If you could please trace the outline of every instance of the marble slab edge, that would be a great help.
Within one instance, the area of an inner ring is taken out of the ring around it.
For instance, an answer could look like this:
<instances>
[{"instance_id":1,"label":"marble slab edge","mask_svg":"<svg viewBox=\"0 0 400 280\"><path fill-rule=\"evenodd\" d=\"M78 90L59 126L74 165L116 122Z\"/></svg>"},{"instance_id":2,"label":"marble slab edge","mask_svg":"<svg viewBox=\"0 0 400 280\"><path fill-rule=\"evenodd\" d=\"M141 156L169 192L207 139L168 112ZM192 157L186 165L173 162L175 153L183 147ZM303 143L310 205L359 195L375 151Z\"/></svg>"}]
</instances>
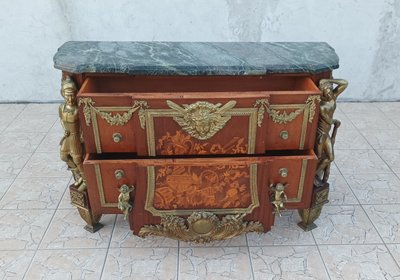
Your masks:
<instances>
[{"instance_id":1,"label":"marble slab edge","mask_svg":"<svg viewBox=\"0 0 400 280\"><path fill-rule=\"evenodd\" d=\"M69 41L60 47L54 57L54 67L61 70L72 73L116 73L134 75L262 75L280 73L308 73L312 74L334 70L339 67L339 59L333 48L324 42L283 42L279 43L233 42L117 42L83 41Z\"/></svg>"}]
</instances>

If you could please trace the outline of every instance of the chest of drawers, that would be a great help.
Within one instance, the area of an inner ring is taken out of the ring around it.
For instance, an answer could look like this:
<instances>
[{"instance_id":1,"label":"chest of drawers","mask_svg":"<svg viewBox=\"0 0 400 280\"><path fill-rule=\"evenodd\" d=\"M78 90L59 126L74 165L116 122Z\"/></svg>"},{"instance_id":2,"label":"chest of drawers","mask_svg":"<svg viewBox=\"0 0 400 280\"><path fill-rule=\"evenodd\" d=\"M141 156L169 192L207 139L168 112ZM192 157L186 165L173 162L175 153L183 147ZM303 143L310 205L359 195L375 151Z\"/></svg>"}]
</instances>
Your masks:
<instances>
[{"instance_id":1,"label":"chest of drawers","mask_svg":"<svg viewBox=\"0 0 400 280\"><path fill-rule=\"evenodd\" d=\"M306 230L310 230L328 196L329 166L333 159L333 144L339 122L333 119L336 98L347 86L346 81L330 79L332 70L338 67L337 55L326 43L213 43L119 42L66 42L54 57L55 67L63 71L62 92L65 102L60 107L60 116L66 132L61 145L61 156L74 175L75 183L70 187L72 204L76 205L89 231L95 231L102 227L99 221L102 214L123 213L135 235L159 235L188 241L203 242L226 239L248 231L264 232L270 230L276 216L286 209L298 209L303 221L300 225ZM328 134L332 125L336 125L333 134Z\"/></svg>"}]
</instances>

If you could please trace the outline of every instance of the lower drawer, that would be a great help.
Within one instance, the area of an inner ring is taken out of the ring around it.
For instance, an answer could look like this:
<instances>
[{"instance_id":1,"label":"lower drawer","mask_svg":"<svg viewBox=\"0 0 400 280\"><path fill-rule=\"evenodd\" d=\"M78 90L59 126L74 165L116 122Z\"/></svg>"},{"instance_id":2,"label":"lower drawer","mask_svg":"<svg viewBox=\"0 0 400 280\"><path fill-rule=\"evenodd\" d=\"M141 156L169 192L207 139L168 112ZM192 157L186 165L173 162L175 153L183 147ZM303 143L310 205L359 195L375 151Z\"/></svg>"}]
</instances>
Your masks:
<instances>
[{"instance_id":1,"label":"lower drawer","mask_svg":"<svg viewBox=\"0 0 400 280\"><path fill-rule=\"evenodd\" d=\"M270 189L278 183L284 184L287 197L286 208L306 208L310 202L313 172L315 172L315 155L312 151L297 155L286 156L278 155L271 155L248 157L200 158L137 159L126 155L120 155L114 158L106 155L87 155L84 164L92 210L95 214L106 213L122 213L118 206L118 200L121 185L134 186L134 190L129 194L132 207L129 217L132 230L136 233L145 225L160 223L160 218L164 216L187 216L196 211L204 211L213 213L217 215L225 215L242 213L246 215L246 220L252 220L261 222L265 231L269 230L273 220L273 207L270 201L274 199L274 192ZM286 176L281 170L286 169Z\"/></svg>"}]
</instances>

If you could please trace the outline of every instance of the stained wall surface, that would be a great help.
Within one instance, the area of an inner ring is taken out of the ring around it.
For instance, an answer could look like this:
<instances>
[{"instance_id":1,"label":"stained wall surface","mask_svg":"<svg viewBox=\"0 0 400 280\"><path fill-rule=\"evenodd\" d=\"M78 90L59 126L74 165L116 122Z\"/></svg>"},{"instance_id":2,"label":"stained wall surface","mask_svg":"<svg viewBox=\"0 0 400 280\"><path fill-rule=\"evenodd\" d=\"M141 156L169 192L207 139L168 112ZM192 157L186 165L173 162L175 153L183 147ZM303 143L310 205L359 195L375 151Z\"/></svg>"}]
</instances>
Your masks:
<instances>
[{"instance_id":1,"label":"stained wall surface","mask_svg":"<svg viewBox=\"0 0 400 280\"><path fill-rule=\"evenodd\" d=\"M350 87L340 99L369 101L376 100L400 100L400 0L336 0L328 1L306 0L170 0L166 1L154 0L122 0L118 1L92 0L83 1L43 0L29 1L16 0L3 2L0 11L0 102L19 101L41 101L45 102L61 100L59 93L60 71L53 69L52 57L59 45L68 40L137 40L150 41L154 40L179 41L326 41L334 47L339 55L341 68L334 72L334 77L349 79Z\"/></svg>"}]
</instances>

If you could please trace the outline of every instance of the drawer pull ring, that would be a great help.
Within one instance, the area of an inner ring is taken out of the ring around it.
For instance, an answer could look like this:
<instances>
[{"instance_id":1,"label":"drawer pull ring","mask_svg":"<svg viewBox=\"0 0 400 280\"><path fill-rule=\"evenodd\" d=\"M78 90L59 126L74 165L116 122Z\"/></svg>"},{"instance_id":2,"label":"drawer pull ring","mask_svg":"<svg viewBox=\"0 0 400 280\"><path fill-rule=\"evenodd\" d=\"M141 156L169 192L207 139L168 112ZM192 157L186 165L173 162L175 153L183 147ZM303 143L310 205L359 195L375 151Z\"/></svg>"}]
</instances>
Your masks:
<instances>
[{"instance_id":1,"label":"drawer pull ring","mask_svg":"<svg viewBox=\"0 0 400 280\"><path fill-rule=\"evenodd\" d=\"M284 191L287 187L288 185L286 184L278 183L276 184L271 184L271 186L270 187L273 192L272 203L274 207L275 208L274 213L277 213L280 217L281 215L281 211L287 209L284 207L284 203L288 200L287 196Z\"/></svg>"},{"instance_id":2,"label":"drawer pull ring","mask_svg":"<svg viewBox=\"0 0 400 280\"><path fill-rule=\"evenodd\" d=\"M122 179L125 175L124 171L120 169L119 169L115 171L114 174L116 179L118 180Z\"/></svg>"},{"instance_id":3,"label":"drawer pull ring","mask_svg":"<svg viewBox=\"0 0 400 280\"><path fill-rule=\"evenodd\" d=\"M281 168L280 170L279 168L279 173L281 177L286 178L288 175L288 169L286 168Z\"/></svg>"},{"instance_id":4,"label":"drawer pull ring","mask_svg":"<svg viewBox=\"0 0 400 280\"><path fill-rule=\"evenodd\" d=\"M132 205L130 202L130 191L131 193L134 189L134 186L130 187L128 185L124 184L119 188L120 195L119 193L118 200L118 209L119 209L123 212L124 216L124 220L126 220L129 214L129 213L132 209Z\"/></svg>"},{"instance_id":5,"label":"drawer pull ring","mask_svg":"<svg viewBox=\"0 0 400 280\"><path fill-rule=\"evenodd\" d=\"M121 142L122 138L122 135L119 133L114 133L112 137L113 137L114 142L117 143Z\"/></svg>"},{"instance_id":6,"label":"drawer pull ring","mask_svg":"<svg viewBox=\"0 0 400 280\"><path fill-rule=\"evenodd\" d=\"M281 139L286 140L289 138L289 134L288 131L284 130L285 131L281 131L280 134Z\"/></svg>"}]
</instances>

